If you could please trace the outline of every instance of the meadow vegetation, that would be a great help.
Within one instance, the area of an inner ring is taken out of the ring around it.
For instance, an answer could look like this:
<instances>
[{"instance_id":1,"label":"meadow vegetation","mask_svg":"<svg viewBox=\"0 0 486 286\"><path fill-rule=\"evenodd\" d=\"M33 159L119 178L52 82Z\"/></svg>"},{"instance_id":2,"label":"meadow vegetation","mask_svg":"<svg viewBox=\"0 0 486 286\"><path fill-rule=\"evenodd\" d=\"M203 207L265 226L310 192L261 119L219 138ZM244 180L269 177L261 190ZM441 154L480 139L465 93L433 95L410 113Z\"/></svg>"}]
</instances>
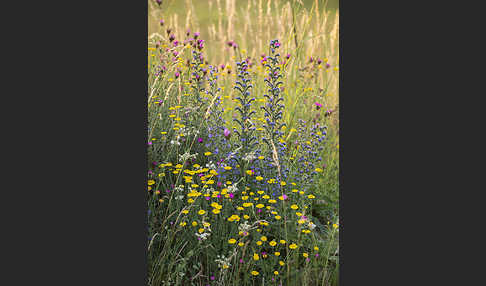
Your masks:
<instances>
[{"instance_id":1,"label":"meadow vegetation","mask_svg":"<svg viewBox=\"0 0 486 286\"><path fill-rule=\"evenodd\" d=\"M147 118L148 122L148 285L338 285L339 265L339 86L338 10L328 9L326 1L266 1L256 0L172 1L150 0L149 7Z\"/></svg>"}]
</instances>

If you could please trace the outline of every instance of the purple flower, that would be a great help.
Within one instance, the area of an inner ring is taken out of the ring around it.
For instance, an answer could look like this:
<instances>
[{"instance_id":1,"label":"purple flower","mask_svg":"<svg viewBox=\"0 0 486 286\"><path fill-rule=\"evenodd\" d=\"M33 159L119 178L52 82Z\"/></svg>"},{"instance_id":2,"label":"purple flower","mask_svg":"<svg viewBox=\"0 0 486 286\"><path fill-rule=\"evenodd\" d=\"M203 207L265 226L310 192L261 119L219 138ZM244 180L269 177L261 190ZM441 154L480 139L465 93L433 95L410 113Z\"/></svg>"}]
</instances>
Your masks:
<instances>
[{"instance_id":1,"label":"purple flower","mask_svg":"<svg viewBox=\"0 0 486 286\"><path fill-rule=\"evenodd\" d=\"M172 42L175 38L174 34L171 34L169 37L169 41Z\"/></svg>"},{"instance_id":2,"label":"purple flower","mask_svg":"<svg viewBox=\"0 0 486 286\"><path fill-rule=\"evenodd\" d=\"M175 78L178 78L180 75L180 73L178 72L175 73Z\"/></svg>"},{"instance_id":3,"label":"purple flower","mask_svg":"<svg viewBox=\"0 0 486 286\"><path fill-rule=\"evenodd\" d=\"M216 279L214 278L216 277L212 276L209 278L213 281Z\"/></svg>"},{"instance_id":4,"label":"purple flower","mask_svg":"<svg viewBox=\"0 0 486 286\"><path fill-rule=\"evenodd\" d=\"M316 108L318 110L323 107L323 105L317 102L315 102Z\"/></svg>"},{"instance_id":5,"label":"purple flower","mask_svg":"<svg viewBox=\"0 0 486 286\"><path fill-rule=\"evenodd\" d=\"M244 263L244 260L242 259L239 260L240 263Z\"/></svg>"},{"instance_id":6,"label":"purple flower","mask_svg":"<svg viewBox=\"0 0 486 286\"><path fill-rule=\"evenodd\" d=\"M330 66L330 64L326 63L326 68L329 68Z\"/></svg>"},{"instance_id":7,"label":"purple flower","mask_svg":"<svg viewBox=\"0 0 486 286\"><path fill-rule=\"evenodd\" d=\"M317 61L318 64L321 64L322 62L321 58L320 60L319 58Z\"/></svg>"},{"instance_id":8,"label":"purple flower","mask_svg":"<svg viewBox=\"0 0 486 286\"><path fill-rule=\"evenodd\" d=\"M230 193L229 196L232 200L234 198L234 194L232 193Z\"/></svg>"},{"instance_id":9,"label":"purple flower","mask_svg":"<svg viewBox=\"0 0 486 286\"><path fill-rule=\"evenodd\" d=\"M200 136L198 139L198 143L203 143L203 140Z\"/></svg>"},{"instance_id":10,"label":"purple flower","mask_svg":"<svg viewBox=\"0 0 486 286\"><path fill-rule=\"evenodd\" d=\"M230 129L229 131L226 127L223 134L228 140L231 134Z\"/></svg>"},{"instance_id":11,"label":"purple flower","mask_svg":"<svg viewBox=\"0 0 486 286\"><path fill-rule=\"evenodd\" d=\"M196 39L200 36L200 32L195 32L194 35L195 40Z\"/></svg>"},{"instance_id":12,"label":"purple flower","mask_svg":"<svg viewBox=\"0 0 486 286\"><path fill-rule=\"evenodd\" d=\"M286 56L287 60L288 59L292 56L291 55L289 52Z\"/></svg>"},{"instance_id":13,"label":"purple flower","mask_svg":"<svg viewBox=\"0 0 486 286\"><path fill-rule=\"evenodd\" d=\"M186 34L186 36L189 36L191 31L189 30L191 29L187 29Z\"/></svg>"},{"instance_id":14,"label":"purple flower","mask_svg":"<svg viewBox=\"0 0 486 286\"><path fill-rule=\"evenodd\" d=\"M160 25L163 26L165 22L162 18L160 21Z\"/></svg>"},{"instance_id":15,"label":"purple flower","mask_svg":"<svg viewBox=\"0 0 486 286\"><path fill-rule=\"evenodd\" d=\"M176 47L179 43L179 41L175 40L177 41L174 41L173 45L174 43L174 47Z\"/></svg>"},{"instance_id":16,"label":"purple flower","mask_svg":"<svg viewBox=\"0 0 486 286\"><path fill-rule=\"evenodd\" d=\"M162 0L156 0L156 3L160 6L162 4Z\"/></svg>"}]
</instances>

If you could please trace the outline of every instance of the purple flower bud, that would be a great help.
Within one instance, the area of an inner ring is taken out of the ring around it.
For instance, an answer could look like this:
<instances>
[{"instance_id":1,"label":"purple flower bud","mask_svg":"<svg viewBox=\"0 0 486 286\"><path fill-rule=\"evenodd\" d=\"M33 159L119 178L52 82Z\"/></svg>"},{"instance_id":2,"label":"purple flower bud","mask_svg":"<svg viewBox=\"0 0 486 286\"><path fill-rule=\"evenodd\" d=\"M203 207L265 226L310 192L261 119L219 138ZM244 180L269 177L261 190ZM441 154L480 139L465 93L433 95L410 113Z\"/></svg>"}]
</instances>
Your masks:
<instances>
[{"instance_id":1,"label":"purple flower bud","mask_svg":"<svg viewBox=\"0 0 486 286\"><path fill-rule=\"evenodd\" d=\"M194 35L195 40L196 39L200 36L200 32L195 32Z\"/></svg>"},{"instance_id":2,"label":"purple flower bud","mask_svg":"<svg viewBox=\"0 0 486 286\"><path fill-rule=\"evenodd\" d=\"M320 60L319 58L317 61L318 64L321 64L322 62L321 58Z\"/></svg>"},{"instance_id":3,"label":"purple flower bud","mask_svg":"<svg viewBox=\"0 0 486 286\"><path fill-rule=\"evenodd\" d=\"M160 21L160 25L163 26L165 22L162 18Z\"/></svg>"},{"instance_id":4,"label":"purple flower bud","mask_svg":"<svg viewBox=\"0 0 486 286\"><path fill-rule=\"evenodd\" d=\"M178 72L175 73L175 78L178 78L180 75L180 73Z\"/></svg>"},{"instance_id":5,"label":"purple flower bud","mask_svg":"<svg viewBox=\"0 0 486 286\"><path fill-rule=\"evenodd\" d=\"M190 29L187 29L186 34L186 36L189 36L190 34Z\"/></svg>"},{"instance_id":6,"label":"purple flower bud","mask_svg":"<svg viewBox=\"0 0 486 286\"><path fill-rule=\"evenodd\" d=\"M169 41L172 42L175 38L174 34L171 34L169 37Z\"/></svg>"},{"instance_id":7,"label":"purple flower bud","mask_svg":"<svg viewBox=\"0 0 486 286\"><path fill-rule=\"evenodd\" d=\"M326 63L326 68L329 68L330 66L330 64Z\"/></svg>"},{"instance_id":8,"label":"purple flower bud","mask_svg":"<svg viewBox=\"0 0 486 286\"><path fill-rule=\"evenodd\" d=\"M179 40L178 42L177 40L173 42L175 48L176 46L177 48L178 43L179 45Z\"/></svg>"},{"instance_id":9,"label":"purple flower bud","mask_svg":"<svg viewBox=\"0 0 486 286\"><path fill-rule=\"evenodd\" d=\"M156 3L160 6L162 4L162 0L156 0Z\"/></svg>"},{"instance_id":10,"label":"purple flower bud","mask_svg":"<svg viewBox=\"0 0 486 286\"><path fill-rule=\"evenodd\" d=\"M231 134L230 129L229 131L226 127L224 131L224 135L228 140Z\"/></svg>"},{"instance_id":11,"label":"purple flower bud","mask_svg":"<svg viewBox=\"0 0 486 286\"><path fill-rule=\"evenodd\" d=\"M318 103L319 102L315 102L316 108L318 111L321 107L322 109L322 104Z\"/></svg>"},{"instance_id":12,"label":"purple flower bud","mask_svg":"<svg viewBox=\"0 0 486 286\"><path fill-rule=\"evenodd\" d=\"M286 56L287 60L288 59L292 56L291 55L289 52Z\"/></svg>"},{"instance_id":13,"label":"purple flower bud","mask_svg":"<svg viewBox=\"0 0 486 286\"><path fill-rule=\"evenodd\" d=\"M199 137L198 139L198 143L203 143L203 139Z\"/></svg>"}]
</instances>

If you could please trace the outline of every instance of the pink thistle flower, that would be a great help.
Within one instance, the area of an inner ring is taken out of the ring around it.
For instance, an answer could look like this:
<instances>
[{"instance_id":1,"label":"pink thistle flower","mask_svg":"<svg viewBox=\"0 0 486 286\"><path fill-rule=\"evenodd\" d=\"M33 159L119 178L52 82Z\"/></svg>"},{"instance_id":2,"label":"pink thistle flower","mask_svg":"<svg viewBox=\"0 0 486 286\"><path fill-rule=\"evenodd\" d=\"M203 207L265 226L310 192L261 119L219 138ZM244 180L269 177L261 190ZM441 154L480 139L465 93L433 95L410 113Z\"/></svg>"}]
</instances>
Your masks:
<instances>
[{"instance_id":1,"label":"pink thistle flower","mask_svg":"<svg viewBox=\"0 0 486 286\"><path fill-rule=\"evenodd\" d=\"M228 140L231 134L230 129L229 131L226 127L223 134Z\"/></svg>"}]
</instances>

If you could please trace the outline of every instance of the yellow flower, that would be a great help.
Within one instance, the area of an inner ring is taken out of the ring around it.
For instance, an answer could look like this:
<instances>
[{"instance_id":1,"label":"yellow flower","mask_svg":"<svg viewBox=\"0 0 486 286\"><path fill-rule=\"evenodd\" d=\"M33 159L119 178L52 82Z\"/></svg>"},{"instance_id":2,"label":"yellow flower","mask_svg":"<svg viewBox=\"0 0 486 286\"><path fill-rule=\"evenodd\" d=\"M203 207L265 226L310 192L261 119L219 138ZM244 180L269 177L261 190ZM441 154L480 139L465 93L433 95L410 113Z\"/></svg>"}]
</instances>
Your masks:
<instances>
[{"instance_id":1,"label":"yellow flower","mask_svg":"<svg viewBox=\"0 0 486 286\"><path fill-rule=\"evenodd\" d=\"M289 248L292 249L296 249L298 246L296 244L292 243L293 244L289 245Z\"/></svg>"},{"instance_id":2,"label":"yellow flower","mask_svg":"<svg viewBox=\"0 0 486 286\"><path fill-rule=\"evenodd\" d=\"M233 168L230 166L225 166L224 169L226 170L230 170Z\"/></svg>"},{"instance_id":3,"label":"yellow flower","mask_svg":"<svg viewBox=\"0 0 486 286\"><path fill-rule=\"evenodd\" d=\"M278 215L276 216L275 217L276 220L280 220L281 218L282 217Z\"/></svg>"},{"instance_id":4,"label":"yellow flower","mask_svg":"<svg viewBox=\"0 0 486 286\"><path fill-rule=\"evenodd\" d=\"M336 230L338 227L338 225L337 224L333 224L333 226Z\"/></svg>"},{"instance_id":5,"label":"yellow flower","mask_svg":"<svg viewBox=\"0 0 486 286\"><path fill-rule=\"evenodd\" d=\"M261 240L265 242L266 240L267 242L267 237L266 236L262 236L261 239Z\"/></svg>"},{"instance_id":6,"label":"yellow flower","mask_svg":"<svg viewBox=\"0 0 486 286\"><path fill-rule=\"evenodd\" d=\"M205 232L204 231L204 229L203 228L199 228L198 232L201 233Z\"/></svg>"},{"instance_id":7,"label":"yellow flower","mask_svg":"<svg viewBox=\"0 0 486 286\"><path fill-rule=\"evenodd\" d=\"M269 246L273 246L277 245L277 242L273 241L272 241L268 243L271 245Z\"/></svg>"},{"instance_id":8,"label":"yellow flower","mask_svg":"<svg viewBox=\"0 0 486 286\"><path fill-rule=\"evenodd\" d=\"M262 241L258 241L255 243L259 246L263 245L262 244Z\"/></svg>"},{"instance_id":9,"label":"yellow flower","mask_svg":"<svg viewBox=\"0 0 486 286\"><path fill-rule=\"evenodd\" d=\"M196 226L199 224L195 221L193 221L192 224L192 226Z\"/></svg>"},{"instance_id":10,"label":"yellow flower","mask_svg":"<svg viewBox=\"0 0 486 286\"><path fill-rule=\"evenodd\" d=\"M315 196L311 194L309 195L308 196L309 199L314 199L315 197Z\"/></svg>"},{"instance_id":11,"label":"yellow flower","mask_svg":"<svg viewBox=\"0 0 486 286\"><path fill-rule=\"evenodd\" d=\"M204 154L205 156L209 156L213 153L209 152L205 152Z\"/></svg>"},{"instance_id":12,"label":"yellow flower","mask_svg":"<svg viewBox=\"0 0 486 286\"><path fill-rule=\"evenodd\" d=\"M303 253L303 257L307 258L308 257L308 253Z\"/></svg>"},{"instance_id":13,"label":"yellow flower","mask_svg":"<svg viewBox=\"0 0 486 286\"><path fill-rule=\"evenodd\" d=\"M219 214L220 212L220 210L218 209L214 209L211 211L215 214Z\"/></svg>"},{"instance_id":14,"label":"yellow flower","mask_svg":"<svg viewBox=\"0 0 486 286\"><path fill-rule=\"evenodd\" d=\"M298 209L298 206L294 204L294 205L291 206L291 209L295 209L294 210Z\"/></svg>"},{"instance_id":15,"label":"yellow flower","mask_svg":"<svg viewBox=\"0 0 486 286\"><path fill-rule=\"evenodd\" d=\"M259 160L263 160L264 158L264 156L259 156L258 158Z\"/></svg>"},{"instance_id":16,"label":"yellow flower","mask_svg":"<svg viewBox=\"0 0 486 286\"><path fill-rule=\"evenodd\" d=\"M244 244L243 242L239 242L238 245L239 246L241 247L245 245Z\"/></svg>"},{"instance_id":17,"label":"yellow flower","mask_svg":"<svg viewBox=\"0 0 486 286\"><path fill-rule=\"evenodd\" d=\"M233 239L229 239L228 242L230 244L235 244L236 242L236 240L232 238Z\"/></svg>"},{"instance_id":18,"label":"yellow flower","mask_svg":"<svg viewBox=\"0 0 486 286\"><path fill-rule=\"evenodd\" d=\"M314 250L318 251L320 249L316 246L315 245Z\"/></svg>"},{"instance_id":19,"label":"yellow flower","mask_svg":"<svg viewBox=\"0 0 486 286\"><path fill-rule=\"evenodd\" d=\"M181 221L180 226L184 226L188 223L185 222L182 222Z\"/></svg>"},{"instance_id":20,"label":"yellow flower","mask_svg":"<svg viewBox=\"0 0 486 286\"><path fill-rule=\"evenodd\" d=\"M204 215L206 212L203 210L199 210L198 214L200 215Z\"/></svg>"},{"instance_id":21,"label":"yellow flower","mask_svg":"<svg viewBox=\"0 0 486 286\"><path fill-rule=\"evenodd\" d=\"M286 244L286 241L284 240L280 240L281 245L282 244Z\"/></svg>"},{"instance_id":22,"label":"yellow flower","mask_svg":"<svg viewBox=\"0 0 486 286\"><path fill-rule=\"evenodd\" d=\"M258 175L255 179L258 181L262 181L263 179L263 177L259 176Z\"/></svg>"},{"instance_id":23,"label":"yellow flower","mask_svg":"<svg viewBox=\"0 0 486 286\"><path fill-rule=\"evenodd\" d=\"M274 275L278 275L280 273L278 271L274 271Z\"/></svg>"},{"instance_id":24,"label":"yellow flower","mask_svg":"<svg viewBox=\"0 0 486 286\"><path fill-rule=\"evenodd\" d=\"M280 252L275 252L275 254L274 252L275 256L280 256Z\"/></svg>"},{"instance_id":25,"label":"yellow flower","mask_svg":"<svg viewBox=\"0 0 486 286\"><path fill-rule=\"evenodd\" d=\"M256 262L257 261L259 260L259 255L256 253L254 253L253 258Z\"/></svg>"},{"instance_id":26,"label":"yellow flower","mask_svg":"<svg viewBox=\"0 0 486 286\"><path fill-rule=\"evenodd\" d=\"M257 204L256 207L262 209L260 208L264 208L264 205L262 204Z\"/></svg>"},{"instance_id":27,"label":"yellow flower","mask_svg":"<svg viewBox=\"0 0 486 286\"><path fill-rule=\"evenodd\" d=\"M242 216L245 218L243 219L247 219L247 220L251 217L247 215Z\"/></svg>"},{"instance_id":28,"label":"yellow flower","mask_svg":"<svg viewBox=\"0 0 486 286\"><path fill-rule=\"evenodd\" d=\"M148 180L148 185L152 185L156 183L155 182L154 180Z\"/></svg>"},{"instance_id":29,"label":"yellow flower","mask_svg":"<svg viewBox=\"0 0 486 286\"><path fill-rule=\"evenodd\" d=\"M253 171L252 170L248 170L245 172L249 175L252 175L253 173Z\"/></svg>"},{"instance_id":30,"label":"yellow flower","mask_svg":"<svg viewBox=\"0 0 486 286\"><path fill-rule=\"evenodd\" d=\"M182 213L184 214L186 214L190 211L186 210L183 210Z\"/></svg>"},{"instance_id":31,"label":"yellow flower","mask_svg":"<svg viewBox=\"0 0 486 286\"><path fill-rule=\"evenodd\" d=\"M250 273L254 276L260 275L259 274L259 272L255 271L253 271Z\"/></svg>"},{"instance_id":32,"label":"yellow flower","mask_svg":"<svg viewBox=\"0 0 486 286\"><path fill-rule=\"evenodd\" d=\"M279 261L279 263L282 267L283 266L286 264L282 261Z\"/></svg>"},{"instance_id":33,"label":"yellow flower","mask_svg":"<svg viewBox=\"0 0 486 286\"><path fill-rule=\"evenodd\" d=\"M281 183L281 186L285 186L286 184L285 180L284 182L283 180Z\"/></svg>"},{"instance_id":34,"label":"yellow flower","mask_svg":"<svg viewBox=\"0 0 486 286\"><path fill-rule=\"evenodd\" d=\"M324 171L320 168L316 168L315 171L320 173Z\"/></svg>"}]
</instances>

